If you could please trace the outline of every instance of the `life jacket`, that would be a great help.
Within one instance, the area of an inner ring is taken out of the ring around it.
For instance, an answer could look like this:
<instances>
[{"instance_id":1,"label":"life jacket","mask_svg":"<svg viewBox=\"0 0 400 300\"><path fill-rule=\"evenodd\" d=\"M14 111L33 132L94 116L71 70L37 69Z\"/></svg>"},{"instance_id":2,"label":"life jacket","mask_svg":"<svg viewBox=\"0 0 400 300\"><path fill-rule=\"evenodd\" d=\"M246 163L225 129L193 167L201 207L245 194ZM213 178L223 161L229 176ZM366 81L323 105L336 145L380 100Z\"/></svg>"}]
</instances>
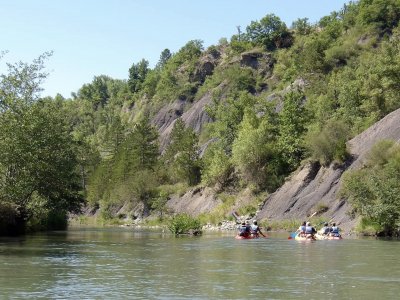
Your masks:
<instances>
[{"instance_id":1,"label":"life jacket","mask_svg":"<svg viewBox=\"0 0 400 300\"><path fill-rule=\"evenodd\" d=\"M321 230L320 232L323 234L328 234L330 232L330 228L328 226L324 226Z\"/></svg>"},{"instance_id":2,"label":"life jacket","mask_svg":"<svg viewBox=\"0 0 400 300\"><path fill-rule=\"evenodd\" d=\"M315 231L315 229L311 226L306 226L305 231L306 234L313 234Z\"/></svg>"},{"instance_id":3,"label":"life jacket","mask_svg":"<svg viewBox=\"0 0 400 300\"><path fill-rule=\"evenodd\" d=\"M306 226L303 226L303 225L299 227L300 233L305 233L306 229Z\"/></svg>"},{"instance_id":4,"label":"life jacket","mask_svg":"<svg viewBox=\"0 0 400 300\"><path fill-rule=\"evenodd\" d=\"M339 234L339 228L337 226L333 226L331 229L331 233L338 234Z\"/></svg>"},{"instance_id":5,"label":"life jacket","mask_svg":"<svg viewBox=\"0 0 400 300\"><path fill-rule=\"evenodd\" d=\"M249 235L250 231L248 226L242 225L243 226L239 227L239 235L241 236L245 236Z\"/></svg>"},{"instance_id":6,"label":"life jacket","mask_svg":"<svg viewBox=\"0 0 400 300\"><path fill-rule=\"evenodd\" d=\"M252 233L257 233L259 229L259 226L257 225L253 225L255 224L251 225L251 229Z\"/></svg>"}]
</instances>

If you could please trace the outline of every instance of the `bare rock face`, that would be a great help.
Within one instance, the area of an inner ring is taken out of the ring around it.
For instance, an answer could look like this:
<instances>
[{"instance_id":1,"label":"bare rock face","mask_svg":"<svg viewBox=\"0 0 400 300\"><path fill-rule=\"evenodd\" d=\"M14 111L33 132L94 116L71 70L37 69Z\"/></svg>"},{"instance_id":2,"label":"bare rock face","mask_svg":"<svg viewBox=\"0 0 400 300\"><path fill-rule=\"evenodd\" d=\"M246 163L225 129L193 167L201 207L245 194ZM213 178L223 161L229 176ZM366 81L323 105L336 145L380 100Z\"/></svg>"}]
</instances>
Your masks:
<instances>
[{"instance_id":1,"label":"bare rock face","mask_svg":"<svg viewBox=\"0 0 400 300\"><path fill-rule=\"evenodd\" d=\"M205 110L206 105L211 104L211 93L206 93L202 98L197 101L188 108L189 104L184 101L178 100L171 104L162 108L157 114L153 120L153 124L155 124L159 131L160 137L160 146L162 151L164 151L169 142L169 137L174 126L175 122L177 118L181 117L184 122L187 126L192 128L197 134L201 131L204 125L212 121L208 115ZM187 108L186 112L184 110Z\"/></svg>"},{"instance_id":2,"label":"bare rock face","mask_svg":"<svg viewBox=\"0 0 400 300\"><path fill-rule=\"evenodd\" d=\"M216 198L213 190L209 188L196 188L189 191L181 197L177 195L173 196L167 203L167 207L175 213L187 213L195 217L203 213L209 213L215 208L223 202L221 200Z\"/></svg>"},{"instance_id":3,"label":"bare rock face","mask_svg":"<svg viewBox=\"0 0 400 300\"><path fill-rule=\"evenodd\" d=\"M305 220L316 211L325 208L319 215L336 222L340 224L341 229L346 233L350 233L358 221L352 218L348 213L350 209L350 204L344 199L340 199L338 195L342 181L342 176L345 171L351 169L360 168L365 160L366 155L373 145L384 139L388 139L400 142L400 108L387 116L348 142L348 148L354 159L346 165L340 166L332 165L328 168L322 167L318 164L314 163L307 164L298 169L285 183L282 187L268 197L258 215L260 219L273 220L296 219L301 220Z\"/></svg>"},{"instance_id":4,"label":"bare rock face","mask_svg":"<svg viewBox=\"0 0 400 300\"><path fill-rule=\"evenodd\" d=\"M255 69L257 69L262 68L264 71L271 70L273 66L273 62L272 55L269 53L265 53L262 51L256 51L252 50L254 51L245 52L241 54L240 61L240 65L243 67L249 67Z\"/></svg>"},{"instance_id":5,"label":"bare rock face","mask_svg":"<svg viewBox=\"0 0 400 300\"><path fill-rule=\"evenodd\" d=\"M176 119L182 115L185 108L186 102L182 100L177 100L174 102L169 104L162 107L155 116L152 120L152 122L158 129L160 133L162 132L171 125L174 121Z\"/></svg>"}]
</instances>

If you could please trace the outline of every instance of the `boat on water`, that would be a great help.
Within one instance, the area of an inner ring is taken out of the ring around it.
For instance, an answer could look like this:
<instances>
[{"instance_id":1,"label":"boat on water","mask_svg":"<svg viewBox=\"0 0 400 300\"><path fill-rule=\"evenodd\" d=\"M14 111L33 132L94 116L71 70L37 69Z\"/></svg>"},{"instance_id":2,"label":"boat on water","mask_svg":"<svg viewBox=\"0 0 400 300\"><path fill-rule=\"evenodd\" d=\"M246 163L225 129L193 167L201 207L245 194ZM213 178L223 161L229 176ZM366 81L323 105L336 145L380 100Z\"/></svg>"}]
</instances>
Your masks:
<instances>
[{"instance_id":1,"label":"boat on water","mask_svg":"<svg viewBox=\"0 0 400 300\"><path fill-rule=\"evenodd\" d=\"M340 235L336 235L338 236L328 234L326 235L321 234L317 233L315 236L316 240L341 240L342 238L342 236Z\"/></svg>"},{"instance_id":2,"label":"boat on water","mask_svg":"<svg viewBox=\"0 0 400 300\"><path fill-rule=\"evenodd\" d=\"M302 241L313 241L317 239L314 236L310 235L305 235L307 236L298 234L294 237L295 240Z\"/></svg>"},{"instance_id":3,"label":"boat on water","mask_svg":"<svg viewBox=\"0 0 400 300\"><path fill-rule=\"evenodd\" d=\"M242 236L238 234L235 237L235 239L241 240L244 239L259 239L260 237L260 235L258 234L251 234ZM263 237L265 238L268 236Z\"/></svg>"}]
</instances>

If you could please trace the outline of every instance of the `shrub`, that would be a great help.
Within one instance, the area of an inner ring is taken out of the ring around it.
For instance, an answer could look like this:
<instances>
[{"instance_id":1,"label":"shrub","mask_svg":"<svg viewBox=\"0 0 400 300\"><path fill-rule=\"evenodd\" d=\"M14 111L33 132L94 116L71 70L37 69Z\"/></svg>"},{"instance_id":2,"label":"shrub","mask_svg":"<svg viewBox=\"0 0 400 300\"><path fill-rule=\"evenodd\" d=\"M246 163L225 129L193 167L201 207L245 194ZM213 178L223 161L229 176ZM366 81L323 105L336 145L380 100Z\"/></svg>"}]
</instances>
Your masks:
<instances>
[{"instance_id":1,"label":"shrub","mask_svg":"<svg viewBox=\"0 0 400 300\"><path fill-rule=\"evenodd\" d=\"M307 137L307 145L312 157L323 165L327 166L328 165L335 160L343 163L348 156L348 153L346 147L346 142L349 137L349 131L348 127L342 121L330 120L322 129L322 130L316 133L310 133Z\"/></svg>"},{"instance_id":2,"label":"shrub","mask_svg":"<svg viewBox=\"0 0 400 300\"><path fill-rule=\"evenodd\" d=\"M190 230L197 231L197 232L201 230L201 225L199 220L190 216L191 215L185 214L178 214L172 218L168 224L168 228L173 234L177 235L182 234L186 234L190 232Z\"/></svg>"},{"instance_id":3,"label":"shrub","mask_svg":"<svg viewBox=\"0 0 400 300\"><path fill-rule=\"evenodd\" d=\"M400 187L398 183L400 179L400 147L392 141L392 147L387 147L390 143L383 141L373 147L369 155L370 158L365 167L359 170L352 171L345 173L341 192L343 196L347 197L352 205L355 212L362 216L367 221L374 225L374 228L380 229L376 234L392 235L399 231L400 227ZM379 154L379 158L375 157Z\"/></svg>"}]
</instances>

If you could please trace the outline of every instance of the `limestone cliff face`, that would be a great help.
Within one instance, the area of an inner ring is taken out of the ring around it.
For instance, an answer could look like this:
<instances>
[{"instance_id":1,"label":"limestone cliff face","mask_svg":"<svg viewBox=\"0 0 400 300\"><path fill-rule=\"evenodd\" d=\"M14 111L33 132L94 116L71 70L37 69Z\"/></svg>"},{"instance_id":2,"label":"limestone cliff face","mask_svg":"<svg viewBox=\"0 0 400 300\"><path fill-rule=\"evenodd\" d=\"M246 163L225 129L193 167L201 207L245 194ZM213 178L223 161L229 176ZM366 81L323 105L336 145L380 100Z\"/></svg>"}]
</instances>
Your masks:
<instances>
[{"instance_id":1,"label":"limestone cliff face","mask_svg":"<svg viewBox=\"0 0 400 300\"><path fill-rule=\"evenodd\" d=\"M385 139L400 141L400 108L387 116L348 142L347 146L353 158L351 162L342 166L332 165L328 168L322 167L317 164L307 164L303 166L288 178L284 185L274 193L269 196L261 210L258 216L261 219L271 220L294 219L305 219L317 210L318 206L325 206L329 209L320 215L340 223L340 227L346 232L350 232L356 224L357 220L351 218L347 213L350 209L350 206L346 199L340 199L338 193L341 186L343 173L348 170L362 167L367 152L379 141Z\"/></svg>"}]
</instances>

